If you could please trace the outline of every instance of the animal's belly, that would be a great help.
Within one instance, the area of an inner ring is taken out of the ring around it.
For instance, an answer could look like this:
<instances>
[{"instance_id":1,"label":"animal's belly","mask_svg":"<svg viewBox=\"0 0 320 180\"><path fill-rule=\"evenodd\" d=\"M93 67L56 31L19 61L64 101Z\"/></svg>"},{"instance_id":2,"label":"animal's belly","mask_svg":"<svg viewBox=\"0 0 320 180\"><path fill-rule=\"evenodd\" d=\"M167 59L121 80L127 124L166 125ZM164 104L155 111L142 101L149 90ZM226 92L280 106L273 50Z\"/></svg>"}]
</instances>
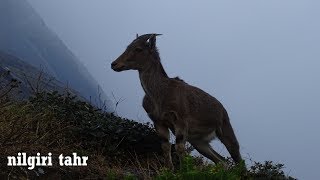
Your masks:
<instances>
[{"instance_id":1,"label":"animal's belly","mask_svg":"<svg viewBox=\"0 0 320 180\"><path fill-rule=\"evenodd\" d=\"M187 136L188 141L192 142L195 141L209 142L217 137L216 132L214 131L211 132L206 134L198 133L200 134L188 134L188 138Z\"/></svg>"}]
</instances>

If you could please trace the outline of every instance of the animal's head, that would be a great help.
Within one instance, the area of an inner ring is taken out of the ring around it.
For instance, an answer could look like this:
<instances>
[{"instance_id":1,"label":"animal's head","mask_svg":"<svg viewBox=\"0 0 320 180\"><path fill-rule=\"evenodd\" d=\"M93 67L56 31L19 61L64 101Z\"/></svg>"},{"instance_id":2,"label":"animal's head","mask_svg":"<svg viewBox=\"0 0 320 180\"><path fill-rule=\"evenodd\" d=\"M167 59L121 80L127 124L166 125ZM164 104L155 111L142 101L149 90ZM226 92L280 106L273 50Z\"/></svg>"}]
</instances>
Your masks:
<instances>
[{"instance_id":1,"label":"animal's head","mask_svg":"<svg viewBox=\"0 0 320 180\"><path fill-rule=\"evenodd\" d=\"M150 63L150 59L156 52L157 54L156 41L156 36L161 35L159 34L143 34L145 35L138 36L138 34L136 38L127 48L116 60L112 62L111 67L113 70L118 72L126 70L141 70L146 67Z\"/></svg>"}]
</instances>

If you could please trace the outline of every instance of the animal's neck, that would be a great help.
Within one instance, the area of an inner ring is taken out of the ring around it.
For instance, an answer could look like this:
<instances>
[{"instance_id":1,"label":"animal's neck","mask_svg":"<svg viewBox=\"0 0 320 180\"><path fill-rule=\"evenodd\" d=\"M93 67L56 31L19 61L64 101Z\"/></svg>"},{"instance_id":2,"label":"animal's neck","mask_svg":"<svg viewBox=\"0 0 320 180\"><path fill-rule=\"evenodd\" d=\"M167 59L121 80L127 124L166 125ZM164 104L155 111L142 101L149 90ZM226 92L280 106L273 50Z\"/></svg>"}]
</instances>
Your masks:
<instances>
[{"instance_id":1,"label":"animal's neck","mask_svg":"<svg viewBox=\"0 0 320 180\"><path fill-rule=\"evenodd\" d=\"M160 61L161 60L152 60L151 59L150 64L146 69L142 70L139 71L139 75L141 83L142 86L146 94L150 97L154 99L156 99L161 96L162 93L164 88L165 88L165 80L169 78L166 73Z\"/></svg>"}]
</instances>

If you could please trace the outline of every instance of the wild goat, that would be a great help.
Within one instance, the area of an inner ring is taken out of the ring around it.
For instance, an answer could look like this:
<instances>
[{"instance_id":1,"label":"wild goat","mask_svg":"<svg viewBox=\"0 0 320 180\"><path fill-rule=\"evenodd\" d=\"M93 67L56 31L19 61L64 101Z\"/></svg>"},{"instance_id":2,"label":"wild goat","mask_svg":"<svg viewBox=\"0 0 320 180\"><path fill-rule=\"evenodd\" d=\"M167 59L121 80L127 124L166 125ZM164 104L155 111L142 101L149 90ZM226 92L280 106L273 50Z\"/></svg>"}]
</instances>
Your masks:
<instances>
[{"instance_id":1,"label":"wild goat","mask_svg":"<svg viewBox=\"0 0 320 180\"><path fill-rule=\"evenodd\" d=\"M234 161L238 163L242 160L239 150L239 145L229 120L227 112L223 106L218 100L202 90L196 87L190 85L178 78L169 78L164 69L161 63L158 51L156 45L156 37L160 34L145 34L137 37L127 48L124 53L119 56L111 65L112 70L119 72L126 70L138 70L141 84L146 94L143 99L143 106L148 115L153 122L156 130L162 141L162 149L169 168L173 168L171 156L171 149L169 129L175 134L176 140L175 148L180 158L185 154L185 144L187 140L199 153L217 163L226 160L214 150L210 147L210 141L216 137L225 145Z\"/></svg>"}]
</instances>

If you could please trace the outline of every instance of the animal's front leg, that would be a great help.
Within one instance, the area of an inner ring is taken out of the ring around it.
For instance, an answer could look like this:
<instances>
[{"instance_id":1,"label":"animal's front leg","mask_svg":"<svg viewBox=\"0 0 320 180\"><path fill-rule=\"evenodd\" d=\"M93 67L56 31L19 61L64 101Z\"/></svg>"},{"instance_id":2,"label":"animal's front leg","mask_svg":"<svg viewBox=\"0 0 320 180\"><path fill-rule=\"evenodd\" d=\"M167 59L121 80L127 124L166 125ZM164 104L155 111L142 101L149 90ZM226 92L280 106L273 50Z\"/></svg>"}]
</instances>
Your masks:
<instances>
[{"instance_id":1,"label":"animal's front leg","mask_svg":"<svg viewBox=\"0 0 320 180\"><path fill-rule=\"evenodd\" d=\"M171 143L169 141L170 136L169 131L169 129L161 124L157 123L155 123L155 128L161 140L161 145L164 156L166 162L166 166L171 170L173 170L173 165L171 155Z\"/></svg>"},{"instance_id":2,"label":"animal's front leg","mask_svg":"<svg viewBox=\"0 0 320 180\"><path fill-rule=\"evenodd\" d=\"M176 124L175 131L176 140L175 147L177 153L179 157L180 163L181 164L183 158L185 157L186 153L185 146L187 133L186 129L187 130L186 126L181 124Z\"/></svg>"},{"instance_id":3,"label":"animal's front leg","mask_svg":"<svg viewBox=\"0 0 320 180\"><path fill-rule=\"evenodd\" d=\"M180 163L181 164L183 158L185 157L186 153L185 147L187 136L188 125L186 121L183 121L183 119L179 117L177 113L173 112L171 112L170 116L173 123L174 121L174 129L176 138L175 147L177 153L179 157Z\"/></svg>"}]
</instances>

